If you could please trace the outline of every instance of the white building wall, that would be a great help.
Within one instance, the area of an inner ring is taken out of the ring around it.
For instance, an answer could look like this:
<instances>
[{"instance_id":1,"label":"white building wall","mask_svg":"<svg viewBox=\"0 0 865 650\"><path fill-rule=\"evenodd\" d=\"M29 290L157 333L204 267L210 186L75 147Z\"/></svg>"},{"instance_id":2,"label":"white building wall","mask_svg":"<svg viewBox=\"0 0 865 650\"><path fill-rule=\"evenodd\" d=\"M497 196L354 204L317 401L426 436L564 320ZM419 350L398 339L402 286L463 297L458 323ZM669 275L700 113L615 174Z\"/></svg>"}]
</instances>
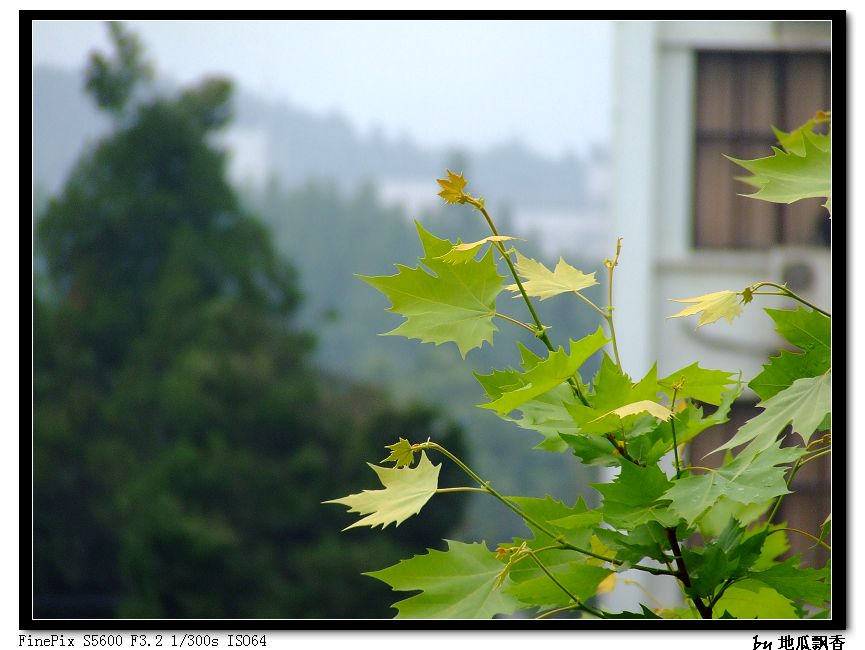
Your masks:
<instances>
[{"instance_id":1,"label":"white building wall","mask_svg":"<svg viewBox=\"0 0 865 650\"><path fill-rule=\"evenodd\" d=\"M686 298L724 289L739 290L761 280L783 281L783 268L789 260L808 263L814 271L817 283L803 296L825 304L830 294L830 252L817 249L775 249L763 251L695 251L693 247L694 126L695 122L696 50L701 49L795 49L826 48L830 38L828 24L749 21L651 23L634 21L615 25L614 125L611 236L623 236L623 248L614 283L614 302L618 344L623 367L634 379L640 379L656 360L661 377L698 360L703 367L742 372L745 382L757 375L767 355L776 351L780 342L763 307L795 307L790 300L759 297L731 325L724 321L696 329L696 318L668 320L684 306L669 299ZM605 607L631 609L646 601L645 589L660 601L674 607L681 602L679 590L672 580L627 572L624 576L643 585L606 596Z\"/></svg>"}]
</instances>

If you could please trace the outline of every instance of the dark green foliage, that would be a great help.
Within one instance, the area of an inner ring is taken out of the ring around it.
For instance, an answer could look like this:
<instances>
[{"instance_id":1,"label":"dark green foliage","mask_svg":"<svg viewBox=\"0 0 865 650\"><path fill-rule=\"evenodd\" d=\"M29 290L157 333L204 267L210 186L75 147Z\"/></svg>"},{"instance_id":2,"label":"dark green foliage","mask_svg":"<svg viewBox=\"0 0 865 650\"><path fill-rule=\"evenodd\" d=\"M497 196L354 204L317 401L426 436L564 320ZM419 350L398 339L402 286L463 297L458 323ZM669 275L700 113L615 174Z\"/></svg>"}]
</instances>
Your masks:
<instances>
[{"instance_id":1,"label":"dark green foliage","mask_svg":"<svg viewBox=\"0 0 865 650\"><path fill-rule=\"evenodd\" d=\"M227 80L210 79L173 97L130 104L132 89L143 79L134 37L113 26L117 60L95 57L88 87L101 106L126 116L78 165L60 196L50 201L37 221L34 332L35 612L37 617L387 617L387 588L359 574L437 543L459 520L464 501L458 494L429 507L429 517L405 523L388 539L363 532L339 534L349 518L321 503L369 479L358 457L385 457L385 446L399 435L434 436L464 454L457 430L423 406L395 408L378 391L314 371L308 359L314 338L292 322L299 303L297 272L276 253L267 229L241 207L225 179L225 156L207 143L210 134L229 120L231 87ZM445 481L456 482L451 466L441 471Z\"/></svg>"},{"instance_id":2,"label":"dark green foliage","mask_svg":"<svg viewBox=\"0 0 865 650\"><path fill-rule=\"evenodd\" d=\"M112 113L121 114L128 104L137 86L150 78L152 73L149 65L141 59L142 47L137 35L127 32L119 22L109 22L108 26L112 43L116 50L116 59L110 60L98 52L92 53L86 75L86 88L93 96L98 106Z\"/></svg>"}]
</instances>

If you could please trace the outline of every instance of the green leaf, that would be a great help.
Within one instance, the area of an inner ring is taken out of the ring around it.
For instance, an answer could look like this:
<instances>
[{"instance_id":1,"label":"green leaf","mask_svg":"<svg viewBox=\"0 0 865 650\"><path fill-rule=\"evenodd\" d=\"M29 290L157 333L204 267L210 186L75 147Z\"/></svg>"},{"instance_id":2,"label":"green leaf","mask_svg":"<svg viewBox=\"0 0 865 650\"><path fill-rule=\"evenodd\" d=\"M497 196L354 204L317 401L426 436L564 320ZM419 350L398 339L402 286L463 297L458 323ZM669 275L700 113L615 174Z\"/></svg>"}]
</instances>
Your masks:
<instances>
[{"instance_id":1,"label":"green leaf","mask_svg":"<svg viewBox=\"0 0 865 650\"><path fill-rule=\"evenodd\" d=\"M437 182L443 189L437 194L444 199L447 203L464 203L466 195L464 191L467 182L461 173L455 173L448 169L446 171L447 175L447 179L437 179Z\"/></svg>"},{"instance_id":2,"label":"green leaf","mask_svg":"<svg viewBox=\"0 0 865 650\"><path fill-rule=\"evenodd\" d=\"M588 548L594 527L600 520L600 513L596 510L590 511L581 497L572 508L548 495L544 498L514 496L507 498L516 504L526 515L539 522L566 541L576 546ZM524 520L525 524L534 536L529 546L538 548L555 543L555 539L532 524Z\"/></svg>"},{"instance_id":3,"label":"green leaf","mask_svg":"<svg viewBox=\"0 0 865 650\"><path fill-rule=\"evenodd\" d=\"M497 236L487 237L478 241L467 243L457 243L446 253L438 258L450 264L456 264L467 263L473 259L479 249L485 244L489 242L499 242L513 240L516 238L509 236Z\"/></svg>"},{"instance_id":4,"label":"green leaf","mask_svg":"<svg viewBox=\"0 0 865 650\"><path fill-rule=\"evenodd\" d=\"M606 438L595 435L587 435L570 432L561 432L560 437L580 460L587 465L614 466L619 464L621 458L615 450L613 446Z\"/></svg>"},{"instance_id":5,"label":"green leaf","mask_svg":"<svg viewBox=\"0 0 865 650\"><path fill-rule=\"evenodd\" d=\"M696 303L669 317L674 318L684 317L696 314L700 314L697 327L712 323L723 317L730 322L741 313L742 309L737 292L726 290L685 299L676 299L672 301L683 303Z\"/></svg>"},{"instance_id":6,"label":"green leaf","mask_svg":"<svg viewBox=\"0 0 865 650\"><path fill-rule=\"evenodd\" d=\"M603 347L608 340L599 326L597 331L577 342L571 341L569 354L562 347L551 353L547 359L538 363L524 373L498 373L497 378L514 382L507 386L506 381L488 382L489 376L475 375L485 388L494 385L500 394L490 403L479 405L483 408L493 409L501 415L506 415L523 404L551 390L576 374L579 367L593 354Z\"/></svg>"},{"instance_id":7,"label":"green leaf","mask_svg":"<svg viewBox=\"0 0 865 650\"><path fill-rule=\"evenodd\" d=\"M523 287L529 297L538 297L542 300L567 292L579 293L583 289L598 284L594 272L587 275L569 265L561 257L556 266L555 271L551 271L541 263L535 260L527 258L516 252L517 261L515 265L518 273L523 279ZM518 285L514 284L506 287L509 291L519 292Z\"/></svg>"},{"instance_id":8,"label":"green leaf","mask_svg":"<svg viewBox=\"0 0 865 650\"><path fill-rule=\"evenodd\" d=\"M505 567L483 543L469 544L447 540L448 551L429 550L426 555L418 555L381 570L365 573L386 583L395 591L409 591L420 590L421 593L400 601L393 605L398 611L396 618L490 619L499 614L510 614L521 608L523 604L506 591L512 583L508 576L498 587L499 577Z\"/></svg>"},{"instance_id":9,"label":"green leaf","mask_svg":"<svg viewBox=\"0 0 865 650\"><path fill-rule=\"evenodd\" d=\"M800 566L800 557L796 555L763 571L749 573L749 577L770 587L782 595L792 600L800 600L813 605L821 606L831 600L831 586L828 579L828 573L821 570Z\"/></svg>"},{"instance_id":10,"label":"green leaf","mask_svg":"<svg viewBox=\"0 0 865 650\"><path fill-rule=\"evenodd\" d=\"M822 150L829 151L831 144L831 136L828 134L822 134L814 132L814 128L819 124L825 124L831 122L831 113L823 111L818 111L813 118L801 126L788 133L785 132L773 126L772 130L778 140L779 144L787 151L801 156L805 156L805 146L804 141L806 132L811 136L812 142Z\"/></svg>"},{"instance_id":11,"label":"green leaf","mask_svg":"<svg viewBox=\"0 0 865 650\"><path fill-rule=\"evenodd\" d=\"M567 443L561 438L560 433L576 433L578 430L565 405L575 403L576 399L570 386L563 384L519 406L521 418L504 417L503 419L512 421L522 428L535 431L545 437L535 448L551 452L561 452L568 448Z\"/></svg>"},{"instance_id":12,"label":"green leaf","mask_svg":"<svg viewBox=\"0 0 865 650\"><path fill-rule=\"evenodd\" d=\"M699 519L697 523L701 534L707 539L718 535L732 521L745 525L752 523L765 514L772 502L752 504L743 504L732 500L722 495Z\"/></svg>"},{"instance_id":13,"label":"green leaf","mask_svg":"<svg viewBox=\"0 0 865 650\"><path fill-rule=\"evenodd\" d=\"M767 400L761 402L757 405L765 410L746 422L730 440L713 451L733 448L739 445L750 442L746 453L754 454L774 443L778 435L788 424L792 424L793 431L798 432L807 445L815 431L821 426L827 413L831 412L831 370L820 376L797 379L788 387Z\"/></svg>"},{"instance_id":14,"label":"green leaf","mask_svg":"<svg viewBox=\"0 0 865 650\"><path fill-rule=\"evenodd\" d=\"M551 452L560 452L567 449L567 445L558 434L562 432L576 432L578 428L568 412L565 405L576 401L573 391L568 384L564 383L520 405L518 411L522 417L499 415L502 419L512 422L525 429L539 432L544 438L535 448ZM475 374L490 399L498 399L505 391L518 389L524 385L521 372L513 370L495 370L489 375ZM524 372L530 370L544 360L519 343L522 357L522 367Z\"/></svg>"},{"instance_id":15,"label":"green leaf","mask_svg":"<svg viewBox=\"0 0 865 650\"><path fill-rule=\"evenodd\" d=\"M391 449L391 454L381 462L394 462L396 468L404 466L411 466L414 462L414 451L410 442L401 436L396 444L384 446L388 449Z\"/></svg>"},{"instance_id":16,"label":"green leaf","mask_svg":"<svg viewBox=\"0 0 865 650\"><path fill-rule=\"evenodd\" d=\"M497 329L492 321L496 313L495 301L502 288L503 277L497 273L491 250L482 258L458 265L448 264L439 258L453 248L453 243L434 236L422 228L418 222L417 227L424 249L425 257L419 259L433 274L421 267L411 268L396 264L399 273L392 276L359 277L386 295L393 305L387 310L398 313L406 318L405 322L385 335L399 335L437 344L451 341L455 343L464 359L467 352L487 342L492 343L493 334Z\"/></svg>"},{"instance_id":17,"label":"green leaf","mask_svg":"<svg viewBox=\"0 0 865 650\"><path fill-rule=\"evenodd\" d=\"M652 464L657 462L672 449L673 440L672 429L674 420L676 432L676 440L679 445L687 443L708 428L728 421L731 406L745 386L739 384L722 395L719 407L709 416L703 417L703 408L690 403L683 409L678 411L670 421L658 423L645 432L635 431L630 432L627 437L627 448L632 457L646 464Z\"/></svg>"},{"instance_id":18,"label":"green leaf","mask_svg":"<svg viewBox=\"0 0 865 650\"><path fill-rule=\"evenodd\" d=\"M636 422L638 413L628 414L626 409L624 417L613 414L615 410L645 401L655 402L658 391L656 370L654 366L640 382L632 384L630 378L625 374L606 355L593 382L593 391L590 397L591 406L586 406L580 403L565 405L574 420L579 425L581 433L605 433L613 431L620 432Z\"/></svg>"},{"instance_id":19,"label":"green leaf","mask_svg":"<svg viewBox=\"0 0 865 650\"><path fill-rule=\"evenodd\" d=\"M587 601L596 594L599 584L613 571L602 567L590 565L577 559L578 555L570 551L549 550L538 554L538 558L556 579L581 601ZM527 606L534 606L545 608L565 606L572 602L571 598L540 569L531 557L526 557L510 570L511 585L507 589L507 593L514 596Z\"/></svg>"},{"instance_id":20,"label":"green leaf","mask_svg":"<svg viewBox=\"0 0 865 650\"><path fill-rule=\"evenodd\" d=\"M690 398L718 406L721 402L722 395L728 391L728 387L736 383L734 379L735 373L700 368L698 362L672 373L658 382L663 390L672 400L673 386L681 382L682 386L676 393L677 399Z\"/></svg>"},{"instance_id":21,"label":"green leaf","mask_svg":"<svg viewBox=\"0 0 865 650\"><path fill-rule=\"evenodd\" d=\"M645 605L641 604L642 613L638 613L626 611L615 613L609 613L604 616L604 619L662 619Z\"/></svg>"},{"instance_id":22,"label":"green leaf","mask_svg":"<svg viewBox=\"0 0 865 650\"><path fill-rule=\"evenodd\" d=\"M729 587L715 605L712 611L716 617L721 615L725 610L738 619L795 619L799 617L793 603L773 589L768 587L762 583L752 580L744 580Z\"/></svg>"},{"instance_id":23,"label":"green leaf","mask_svg":"<svg viewBox=\"0 0 865 650\"><path fill-rule=\"evenodd\" d=\"M767 308L766 313L776 322L776 331L791 344L802 350L812 353L820 360L828 365L831 359L831 319L818 312L800 307L795 310L783 310Z\"/></svg>"},{"instance_id":24,"label":"green leaf","mask_svg":"<svg viewBox=\"0 0 865 650\"><path fill-rule=\"evenodd\" d=\"M728 579L744 577L758 558L767 535L765 530L755 534L747 534L744 528L734 520L729 520L718 537L701 548L686 547L682 550L684 559L690 575L692 584L689 594L704 598L713 596L720 585Z\"/></svg>"},{"instance_id":25,"label":"green leaf","mask_svg":"<svg viewBox=\"0 0 865 650\"><path fill-rule=\"evenodd\" d=\"M520 508L528 517L542 525L555 536L550 535L528 521L523 521L533 536L530 540L514 539L515 544L525 542L530 549L543 549L556 544L558 538L581 548L589 548L594 528L601 522L601 513L597 510L589 510L581 497L572 507L549 496L539 497L507 497ZM539 553L539 558L553 575L580 599L585 600L594 595L600 582L610 574L610 570L587 564L585 557L569 550L548 550ZM515 583L507 591L529 606L548 607L567 605L570 599L537 565L530 557L524 557L508 573Z\"/></svg>"},{"instance_id":26,"label":"green leaf","mask_svg":"<svg viewBox=\"0 0 865 650\"><path fill-rule=\"evenodd\" d=\"M768 201L787 204L807 198L821 197L827 199L827 209L831 209L831 151L829 146L825 146L825 140L805 131L801 141L802 149L786 152L776 147L772 147L774 154L768 157L751 160L741 160L726 156L730 160L751 172L752 176L738 178L759 190L747 197Z\"/></svg>"},{"instance_id":27,"label":"green leaf","mask_svg":"<svg viewBox=\"0 0 865 650\"><path fill-rule=\"evenodd\" d=\"M678 479L662 497L672 501L670 508L688 522L693 523L722 496L741 504L762 504L776 497L789 492L784 478L786 470L783 466L795 460L805 453L804 449L793 447L781 448L779 441L754 456L741 454L730 463L706 474L692 475Z\"/></svg>"},{"instance_id":28,"label":"green leaf","mask_svg":"<svg viewBox=\"0 0 865 650\"><path fill-rule=\"evenodd\" d=\"M766 532L766 538L758 557L751 567L752 571L759 571L768 569L777 564L777 558L786 553L790 550L790 543L786 532L779 526L771 526Z\"/></svg>"},{"instance_id":29,"label":"green leaf","mask_svg":"<svg viewBox=\"0 0 865 650\"><path fill-rule=\"evenodd\" d=\"M349 507L349 512L356 512L367 516L350 525L345 530L360 526L374 527L380 524L384 529L391 523L398 525L407 518L418 513L427 502L436 492L441 465L433 465L427 458L425 453L421 452L420 459L416 468L386 468L368 464L376 473L385 489L381 490L365 490L360 493L323 502L341 504Z\"/></svg>"},{"instance_id":30,"label":"green leaf","mask_svg":"<svg viewBox=\"0 0 865 650\"><path fill-rule=\"evenodd\" d=\"M660 468L656 465L645 467L640 467L631 463L622 463L619 475L612 483L602 484L596 483L591 485L603 495L603 510L604 520L615 528L632 529L651 521L657 521L666 526L676 525L678 517L667 508L669 501L661 498L669 489L671 484Z\"/></svg>"},{"instance_id":31,"label":"green leaf","mask_svg":"<svg viewBox=\"0 0 865 650\"><path fill-rule=\"evenodd\" d=\"M818 538L821 541L825 540L831 531L831 523L832 517L831 512L826 518L823 523L821 527L820 534Z\"/></svg>"},{"instance_id":32,"label":"green leaf","mask_svg":"<svg viewBox=\"0 0 865 650\"><path fill-rule=\"evenodd\" d=\"M763 370L747 384L761 400L767 400L782 391L790 387L796 379L821 375L827 371L829 367L828 360L820 359L821 355L806 353L794 353L783 349L778 357L770 357L767 364L763 365Z\"/></svg>"},{"instance_id":33,"label":"green leaf","mask_svg":"<svg viewBox=\"0 0 865 650\"><path fill-rule=\"evenodd\" d=\"M664 551L668 544L664 527L656 521L650 521L645 524L638 526L626 534L618 531L604 528L599 528L594 532L598 539L605 545L616 552L615 556L617 560L633 564L637 563L647 557L662 562L670 558Z\"/></svg>"},{"instance_id":34,"label":"green leaf","mask_svg":"<svg viewBox=\"0 0 865 650\"><path fill-rule=\"evenodd\" d=\"M612 415L621 419L633 415L644 413L648 413L654 417L664 421L669 420L672 415L672 411L651 400L640 400L612 410L594 420L598 420Z\"/></svg>"}]
</instances>

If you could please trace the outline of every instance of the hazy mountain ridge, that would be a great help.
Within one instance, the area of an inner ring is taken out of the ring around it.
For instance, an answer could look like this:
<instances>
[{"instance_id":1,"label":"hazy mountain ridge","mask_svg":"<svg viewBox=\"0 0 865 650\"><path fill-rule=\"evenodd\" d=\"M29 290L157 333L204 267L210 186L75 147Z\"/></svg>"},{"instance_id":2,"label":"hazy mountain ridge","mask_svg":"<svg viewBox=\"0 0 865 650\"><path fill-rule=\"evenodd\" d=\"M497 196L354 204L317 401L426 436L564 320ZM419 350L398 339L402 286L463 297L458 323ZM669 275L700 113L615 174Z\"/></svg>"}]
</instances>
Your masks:
<instances>
[{"instance_id":1,"label":"hazy mountain ridge","mask_svg":"<svg viewBox=\"0 0 865 650\"><path fill-rule=\"evenodd\" d=\"M378 130L365 137L343 116L337 113L318 115L288 103L265 100L243 89L241 81L236 87L234 130L256 135L263 148L268 180L273 177L285 188L295 187L313 178L331 180L344 190L372 180L404 180L433 179L442 175L445 166L455 166L466 172L475 191L499 203L557 209L580 209L592 200L587 184L592 168L604 164L605 153L597 150L590 161L571 156L556 160L533 153L519 141L503 142L484 151L474 152L450 148L424 149L407 137L386 138ZM35 186L54 193L60 189L69 170L86 145L108 131L110 125L96 110L84 93L81 72L38 66L33 71L34 166ZM245 156L262 157L254 149Z\"/></svg>"}]
</instances>

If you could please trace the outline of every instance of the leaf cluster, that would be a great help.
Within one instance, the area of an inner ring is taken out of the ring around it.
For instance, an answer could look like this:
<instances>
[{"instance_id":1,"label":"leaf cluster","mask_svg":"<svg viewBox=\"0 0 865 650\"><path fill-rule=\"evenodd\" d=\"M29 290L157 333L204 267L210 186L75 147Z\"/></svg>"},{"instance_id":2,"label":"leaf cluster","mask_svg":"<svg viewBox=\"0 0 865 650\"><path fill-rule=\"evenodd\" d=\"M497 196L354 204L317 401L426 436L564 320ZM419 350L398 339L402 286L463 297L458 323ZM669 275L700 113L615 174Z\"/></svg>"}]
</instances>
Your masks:
<instances>
[{"instance_id":1,"label":"leaf cluster","mask_svg":"<svg viewBox=\"0 0 865 650\"><path fill-rule=\"evenodd\" d=\"M660 378L655 365L642 378L631 379L618 362L612 304L601 308L581 292L598 281L560 259L553 270L505 245L513 239L499 234L482 201L466 193L467 180L449 170L440 194L447 203L468 203L486 219L494 235L468 244L439 239L418 226L425 268L398 267L397 276L362 278L388 296L393 310L407 319L391 333L435 343L454 342L462 355L492 340L499 293L509 291L526 304L531 322L504 317L545 343L547 353L539 355L520 343L521 366L475 374L488 400L477 406L542 437L536 448L549 452L570 452L583 463L616 468L612 481L593 484L601 504L591 510L581 498L572 506L548 497L504 496L449 451L433 441L411 443L403 438L389 447L393 470L372 466L387 489L333 500L368 516L353 525L395 524L421 509L434 493L465 490L484 492L523 518L530 534L490 549L483 543L448 542L447 551L431 551L370 574L397 590L421 592L397 603L398 617L489 618L527 609L542 617L571 612L590 617L800 618L830 607L830 568L803 568L800 557L786 557L788 529L772 521L796 471L805 463L828 452L827 432L831 422L831 318L779 284L758 283L741 292L722 291L679 301L692 304L674 316L700 315L698 326L736 317L766 284L812 308L768 311L779 333L793 348L771 359L748 385L759 397L762 411L715 451L725 451L718 467L685 464L687 445L707 429L727 423L732 405L745 388L734 372L703 368L696 362ZM830 141L811 130L817 121L789 134L777 132L783 146L771 159L738 162L756 174L749 182L761 189L754 198L782 200L831 195L811 175L823 172ZM593 606L592 598L615 586L618 572L634 569L676 580L687 606L673 610L642 608L642 612L606 612ZM608 326L569 342L569 348L554 347L531 299L545 300L568 295L597 313ZM472 485L439 487L424 452L413 470L416 452L438 451L462 468ZM582 366L594 354L603 354L599 370L591 377L581 375ZM515 281L506 286L496 269L496 257ZM610 282L619 257L620 241L615 258L604 263ZM831 524L830 516L813 539L822 544ZM602 351L612 343L615 359ZM789 426L799 440L785 434Z\"/></svg>"}]
</instances>

